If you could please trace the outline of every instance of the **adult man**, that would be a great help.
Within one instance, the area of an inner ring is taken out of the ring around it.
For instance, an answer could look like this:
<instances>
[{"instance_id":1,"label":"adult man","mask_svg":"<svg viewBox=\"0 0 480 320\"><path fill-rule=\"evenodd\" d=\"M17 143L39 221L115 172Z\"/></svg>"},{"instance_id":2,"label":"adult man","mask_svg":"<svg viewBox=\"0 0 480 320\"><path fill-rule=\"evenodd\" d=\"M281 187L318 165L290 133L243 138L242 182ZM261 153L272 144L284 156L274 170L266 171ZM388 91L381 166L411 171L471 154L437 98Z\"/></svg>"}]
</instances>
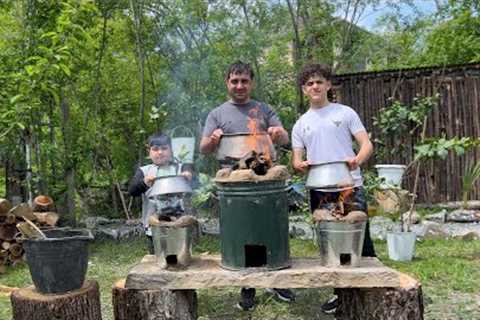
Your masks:
<instances>
[{"instance_id":1,"label":"adult man","mask_svg":"<svg viewBox=\"0 0 480 320\"><path fill-rule=\"evenodd\" d=\"M327 94L331 87L331 72L328 66L320 64L311 64L304 67L298 80L303 92L309 99L310 108L296 123L292 131L292 146L293 150L292 163L293 168L300 172L307 172L309 164L317 164L338 161L346 161L351 171L354 182L353 192L347 201L353 209L367 212L367 204L365 199L361 172L359 167L368 160L374 149L367 132L358 115L353 109L347 106L329 101ZM310 190L310 204L312 212L319 207L326 207L337 202L340 195L340 192L323 192L315 190ZM368 221L367 224L362 256L375 256L373 244L370 237ZM333 298L322 306L322 310L327 313L334 313L338 304L338 299ZM356 155L353 149L353 141L352 136L360 147ZM303 159L305 149L306 151L306 160Z\"/></svg>"},{"instance_id":2,"label":"adult man","mask_svg":"<svg viewBox=\"0 0 480 320\"><path fill-rule=\"evenodd\" d=\"M223 134L230 133L240 133L251 132L250 124L254 122L256 126L255 130L258 132L267 132L270 136L274 144L282 145L288 143L288 134L284 129L277 115L269 106L264 103L251 99L251 94L254 84L253 82L254 74L249 64L239 61L230 65L225 76L225 82L230 99L218 107L211 111L207 117L200 146L200 152L205 153L214 153ZM255 288L242 288L241 293L241 301L236 305L242 310L252 310L254 306ZM290 302L296 299L290 290L282 289L271 289L270 291L276 294L279 299Z\"/></svg>"}]
</instances>

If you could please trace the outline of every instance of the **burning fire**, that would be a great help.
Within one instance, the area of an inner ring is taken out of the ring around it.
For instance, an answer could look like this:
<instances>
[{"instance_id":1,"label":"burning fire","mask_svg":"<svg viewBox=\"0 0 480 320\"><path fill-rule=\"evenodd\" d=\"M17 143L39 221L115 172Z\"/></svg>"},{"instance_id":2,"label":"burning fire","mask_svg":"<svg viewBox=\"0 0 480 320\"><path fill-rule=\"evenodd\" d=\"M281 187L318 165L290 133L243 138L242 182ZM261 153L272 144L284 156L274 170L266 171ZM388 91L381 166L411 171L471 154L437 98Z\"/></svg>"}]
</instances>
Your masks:
<instances>
[{"instance_id":1,"label":"burning fire","mask_svg":"<svg viewBox=\"0 0 480 320\"><path fill-rule=\"evenodd\" d=\"M251 134L248 138L246 142L251 149L257 152L262 154L266 159L271 160L270 148L271 142L268 135L265 134L258 131L258 126L259 116L258 118L259 110L258 104L256 107L249 111L247 127L248 127Z\"/></svg>"}]
</instances>

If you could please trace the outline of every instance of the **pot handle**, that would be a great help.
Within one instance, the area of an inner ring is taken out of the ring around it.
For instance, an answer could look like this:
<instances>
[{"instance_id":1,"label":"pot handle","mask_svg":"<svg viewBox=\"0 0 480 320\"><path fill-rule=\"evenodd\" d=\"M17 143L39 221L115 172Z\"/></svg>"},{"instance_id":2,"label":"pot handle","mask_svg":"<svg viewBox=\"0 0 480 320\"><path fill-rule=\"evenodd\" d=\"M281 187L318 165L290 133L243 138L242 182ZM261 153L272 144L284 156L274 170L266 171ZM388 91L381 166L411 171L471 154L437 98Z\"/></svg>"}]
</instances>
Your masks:
<instances>
[{"instance_id":1,"label":"pot handle","mask_svg":"<svg viewBox=\"0 0 480 320\"><path fill-rule=\"evenodd\" d=\"M179 129L182 129L188 133L190 137L195 137L192 130L189 128L183 125L180 125L175 127L169 132L171 138L174 138L175 134L175 133L179 131Z\"/></svg>"}]
</instances>

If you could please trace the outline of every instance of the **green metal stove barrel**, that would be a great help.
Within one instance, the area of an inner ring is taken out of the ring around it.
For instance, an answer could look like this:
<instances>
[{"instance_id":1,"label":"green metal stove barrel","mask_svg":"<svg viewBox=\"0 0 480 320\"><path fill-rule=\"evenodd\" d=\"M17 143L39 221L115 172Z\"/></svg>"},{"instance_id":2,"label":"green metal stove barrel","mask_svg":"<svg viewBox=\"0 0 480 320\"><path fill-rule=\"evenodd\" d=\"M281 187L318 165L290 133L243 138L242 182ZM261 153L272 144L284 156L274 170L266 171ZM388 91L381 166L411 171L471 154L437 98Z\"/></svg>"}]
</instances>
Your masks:
<instances>
[{"instance_id":1,"label":"green metal stove barrel","mask_svg":"<svg viewBox=\"0 0 480 320\"><path fill-rule=\"evenodd\" d=\"M217 183L218 193L220 201L220 224L222 267L227 269L238 270L255 267L275 270L289 267L289 254L288 211L286 185L284 181L264 181L260 182Z\"/></svg>"}]
</instances>

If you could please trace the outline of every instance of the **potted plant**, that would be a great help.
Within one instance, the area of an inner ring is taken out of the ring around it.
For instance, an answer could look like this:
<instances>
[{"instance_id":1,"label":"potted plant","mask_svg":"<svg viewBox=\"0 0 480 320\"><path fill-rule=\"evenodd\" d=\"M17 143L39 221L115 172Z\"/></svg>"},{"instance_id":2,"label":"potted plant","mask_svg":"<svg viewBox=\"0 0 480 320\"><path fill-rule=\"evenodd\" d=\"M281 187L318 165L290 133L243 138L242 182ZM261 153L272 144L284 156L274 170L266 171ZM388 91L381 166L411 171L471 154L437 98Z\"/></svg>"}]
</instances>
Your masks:
<instances>
[{"instance_id":1,"label":"potted plant","mask_svg":"<svg viewBox=\"0 0 480 320\"><path fill-rule=\"evenodd\" d=\"M409 139L418 136L418 132L421 127L420 136L418 140L422 143L425 138L428 115L430 111L436 103L438 97L434 96L432 97L415 97L411 105L405 105L398 101L393 101L389 107L385 108L380 111L380 116L374 119L374 124L379 130L379 137L373 140L376 144L377 154L377 159L386 160L397 154L404 154L405 147L409 145ZM391 232L387 233L387 244L389 257L394 260L401 261L408 261L412 259L415 249L416 234L410 231L411 223L411 218L414 207L416 191L418 187L418 182L420 166L419 158L414 158L408 165L404 164L379 164L375 166L380 177L384 179L384 183L380 185L380 189L385 189L395 194L399 202L399 213L401 213L406 201L411 201L406 222L400 214L401 228L400 232ZM411 197L402 194L401 185L405 170L416 165L414 187L413 193L405 193Z\"/></svg>"}]
</instances>

